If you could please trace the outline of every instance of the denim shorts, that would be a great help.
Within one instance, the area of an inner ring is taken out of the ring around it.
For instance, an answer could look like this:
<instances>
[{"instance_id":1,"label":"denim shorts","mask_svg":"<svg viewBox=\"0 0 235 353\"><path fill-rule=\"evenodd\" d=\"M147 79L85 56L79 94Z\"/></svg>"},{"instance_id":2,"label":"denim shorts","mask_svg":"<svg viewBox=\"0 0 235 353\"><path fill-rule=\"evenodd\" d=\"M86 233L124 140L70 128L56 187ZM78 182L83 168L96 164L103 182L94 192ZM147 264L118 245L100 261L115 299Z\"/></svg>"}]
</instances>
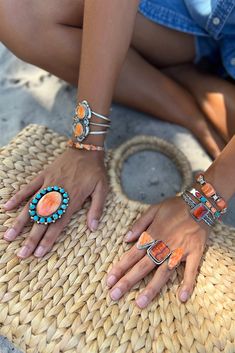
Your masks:
<instances>
[{"instance_id":1,"label":"denim shorts","mask_svg":"<svg viewBox=\"0 0 235 353\"><path fill-rule=\"evenodd\" d=\"M194 64L203 64L211 70L212 67L215 73L223 77L228 77L220 58L220 50L218 42L207 34L208 33L193 20L183 0L141 0L139 6L138 11L148 19L156 23L178 31L193 35L195 40L195 53Z\"/></svg>"}]
</instances>

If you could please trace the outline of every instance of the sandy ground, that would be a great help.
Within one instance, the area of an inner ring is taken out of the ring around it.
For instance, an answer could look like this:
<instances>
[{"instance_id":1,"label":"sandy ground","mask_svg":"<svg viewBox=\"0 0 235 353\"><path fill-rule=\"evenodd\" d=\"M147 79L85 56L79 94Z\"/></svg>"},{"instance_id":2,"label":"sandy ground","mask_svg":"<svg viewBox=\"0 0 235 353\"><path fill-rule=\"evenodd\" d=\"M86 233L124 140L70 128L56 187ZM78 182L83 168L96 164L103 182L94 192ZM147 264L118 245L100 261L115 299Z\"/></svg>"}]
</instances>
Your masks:
<instances>
[{"instance_id":1,"label":"sandy ground","mask_svg":"<svg viewBox=\"0 0 235 353\"><path fill-rule=\"evenodd\" d=\"M17 58L0 43L0 146L6 145L23 127L30 123L34 123L46 125L58 132L69 136L73 112L76 100L76 88L69 85L63 81L32 65L23 62ZM113 104L111 113L112 127L106 143L111 148L116 147L131 137L140 134L159 136L176 145L189 159L194 172L200 169L206 169L212 161L188 130L173 124L163 122L147 115ZM180 177L174 165L169 159L162 155L154 152L146 151L137 154L129 158L124 165L122 175L122 184L124 190L130 198L149 203L159 202L164 198L175 194L180 189ZM231 208L225 218L225 223L235 226L235 199L234 197L230 203ZM12 352L12 346L0 335L0 353Z\"/></svg>"}]
</instances>

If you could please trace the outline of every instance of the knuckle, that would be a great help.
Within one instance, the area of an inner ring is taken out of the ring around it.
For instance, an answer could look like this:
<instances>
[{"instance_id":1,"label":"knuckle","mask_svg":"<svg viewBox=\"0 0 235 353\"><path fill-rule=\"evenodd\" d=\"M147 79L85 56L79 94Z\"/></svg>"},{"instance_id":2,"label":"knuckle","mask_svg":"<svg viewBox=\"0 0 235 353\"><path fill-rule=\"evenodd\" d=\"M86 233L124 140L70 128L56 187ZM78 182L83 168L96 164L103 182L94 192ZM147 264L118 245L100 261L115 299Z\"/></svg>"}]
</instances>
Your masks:
<instances>
[{"instance_id":1,"label":"knuckle","mask_svg":"<svg viewBox=\"0 0 235 353\"><path fill-rule=\"evenodd\" d=\"M152 260L150 260L148 256L146 256L141 260L143 261L139 261L136 265L136 266L138 273L145 275L151 271L155 265Z\"/></svg>"},{"instance_id":2,"label":"knuckle","mask_svg":"<svg viewBox=\"0 0 235 353\"><path fill-rule=\"evenodd\" d=\"M172 274L172 269L171 271L168 267L167 261L166 261L159 267L158 272L159 270L162 277L163 278L167 280L169 279Z\"/></svg>"},{"instance_id":3,"label":"knuckle","mask_svg":"<svg viewBox=\"0 0 235 353\"><path fill-rule=\"evenodd\" d=\"M21 202L22 198L22 191L17 192L13 197L12 195L11 201L18 203Z\"/></svg>"},{"instance_id":4,"label":"knuckle","mask_svg":"<svg viewBox=\"0 0 235 353\"><path fill-rule=\"evenodd\" d=\"M184 289L185 290L189 292L187 293L192 293L195 285L195 280L194 280L190 283L184 283L183 287Z\"/></svg>"},{"instance_id":5,"label":"knuckle","mask_svg":"<svg viewBox=\"0 0 235 353\"><path fill-rule=\"evenodd\" d=\"M117 278L121 278L124 272L124 271L120 265L115 265L117 266L113 267L112 271L110 271L109 276L112 275L113 275Z\"/></svg>"},{"instance_id":6,"label":"knuckle","mask_svg":"<svg viewBox=\"0 0 235 353\"><path fill-rule=\"evenodd\" d=\"M148 296L149 298L153 298L157 295L158 291L157 288L152 285L150 285L146 288L145 292Z\"/></svg>"},{"instance_id":7,"label":"knuckle","mask_svg":"<svg viewBox=\"0 0 235 353\"><path fill-rule=\"evenodd\" d=\"M31 237L29 237L25 242L23 245L26 246L31 249L36 248L34 247L38 244L37 243L36 239L35 239Z\"/></svg>"},{"instance_id":8,"label":"knuckle","mask_svg":"<svg viewBox=\"0 0 235 353\"><path fill-rule=\"evenodd\" d=\"M189 279L190 277L192 281L194 281L198 271L198 266L194 266L196 267L191 269L188 271Z\"/></svg>"},{"instance_id":9,"label":"knuckle","mask_svg":"<svg viewBox=\"0 0 235 353\"><path fill-rule=\"evenodd\" d=\"M17 232L17 230L22 228L25 223L22 217L23 216L18 216L20 217L17 217L13 226L13 227Z\"/></svg>"},{"instance_id":10,"label":"knuckle","mask_svg":"<svg viewBox=\"0 0 235 353\"><path fill-rule=\"evenodd\" d=\"M53 237L49 234L45 234L41 241L41 245L47 248L51 247L53 244L56 238L57 237Z\"/></svg>"},{"instance_id":11,"label":"knuckle","mask_svg":"<svg viewBox=\"0 0 235 353\"><path fill-rule=\"evenodd\" d=\"M144 226L144 222L142 217L137 220L135 222L132 226L132 230L135 232L136 230L137 232L140 227L142 230L142 226Z\"/></svg>"},{"instance_id":12,"label":"knuckle","mask_svg":"<svg viewBox=\"0 0 235 353\"><path fill-rule=\"evenodd\" d=\"M102 213L102 206L100 205L101 206L97 206L92 209L91 207L91 210L94 217L99 219Z\"/></svg>"},{"instance_id":13,"label":"knuckle","mask_svg":"<svg viewBox=\"0 0 235 353\"><path fill-rule=\"evenodd\" d=\"M140 250L134 245L131 249L123 254L121 260L124 263L129 263L129 259L131 258L133 262L135 262L139 260L140 260Z\"/></svg>"},{"instance_id":14,"label":"knuckle","mask_svg":"<svg viewBox=\"0 0 235 353\"><path fill-rule=\"evenodd\" d=\"M131 287L131 283L129 279L125 276L126 277L123 277L119 282L119 286L124 290L122 291L126 291L130 289Z\"/></svg>"},{"instance_id":15,"label":"knuckle","mask_svg":"<svg viewBox=\"0 0 235 353\"><path fill-rule=\"evenodd\" d=\"M72 209L68 209L66 212L66 216L65 214L60 220L59 224L56 225L56 233L58 234L66 227L70 220L74 212Z\"/></svg>"}]
</instances>

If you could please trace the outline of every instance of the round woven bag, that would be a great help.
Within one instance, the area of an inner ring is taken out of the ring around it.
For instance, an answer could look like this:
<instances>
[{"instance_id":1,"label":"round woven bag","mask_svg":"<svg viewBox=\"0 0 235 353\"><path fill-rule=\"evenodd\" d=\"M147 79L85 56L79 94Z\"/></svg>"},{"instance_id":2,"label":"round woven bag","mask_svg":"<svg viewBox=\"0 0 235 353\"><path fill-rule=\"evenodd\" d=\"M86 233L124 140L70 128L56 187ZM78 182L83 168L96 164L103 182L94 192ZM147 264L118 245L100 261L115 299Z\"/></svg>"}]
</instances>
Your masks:
<instances>
[{"instance_id":1,"label":"round woven bag","mask_svg":"<svg viewBox=\"0 0 235 353\"><path fill-rule=\"evenodd\" d=\"M120 173L123 162L129 155L144 149L150 149L162 152L175 162L182 176L182 189L191 183L192 177L188 162L182 153L172 145L162 140L152 137L137 137L108 153L106 159L111 187L99 228L92 234L86 226L86 213L89 206L89 201L84 205L83 209L75 213L68 225L58 238L51 251L42 258L32 256L22 261L15 255L31 228L30 223L15 241L9 243L3 239L4 232L12 224L22 207L12 212L1 211L0 217L0 334L6 337L25 353L133 353L215 353L220 352L235 353L235 294L234 290L235 274L235 229L221 224L216 226L210 236L201 264L194 292L190 300L185 304L181 304L177 297L177 289L183 278L184 264L179 266L161 292L146 309L139 309L135 303L135 299L152 277L152 272L141 281L117 302L111 301L106 283L106 273L132 245L124 242L122 238L132 224L148 206L139 202L130 200L125 196L120 185ZM35 177L47 164L52 162L66 147L66 138L42 126L29 125L7 146L0 151L0 193L1 203Z\"/></svg>"}]
</instances>

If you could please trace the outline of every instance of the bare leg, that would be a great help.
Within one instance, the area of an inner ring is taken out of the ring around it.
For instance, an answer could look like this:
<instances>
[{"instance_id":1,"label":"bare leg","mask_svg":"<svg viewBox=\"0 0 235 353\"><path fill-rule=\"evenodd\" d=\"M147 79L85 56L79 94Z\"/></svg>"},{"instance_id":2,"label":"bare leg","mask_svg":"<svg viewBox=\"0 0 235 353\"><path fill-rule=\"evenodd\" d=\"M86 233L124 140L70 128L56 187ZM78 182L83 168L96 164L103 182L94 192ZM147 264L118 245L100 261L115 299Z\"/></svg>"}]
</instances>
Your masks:
<instances>
[{"instance_id":1,"label":"bare leg","mask_svg":"<svg viewBox=\"0 0 235 353\"><path fill-rule=\"evenodd\" d=\"M235 85L227 80L218 77L198 70L194 65L180 65L178 66L165 69L164 72L179 83L183 85L195 98L202 111L227 143L235 133Z\"/></svg>"},{"instance_id":2,"label":"bare leg","mask_svg":"<svg viewBox=\"0 0 235 353\"><path fill-rule=\"evenodd\" d=\"M197 104L192 94L188 93L186 89L163 73L153 65L158 65L161 69L165 66L174 65L192 61L194 54L194 44L191 36L162 27L150 22L138 13L133 36L132 44L123 67L114 97L115 101L143 111L165 120L180 124L192 130L213 157L217 156L224 144L218 134L207 124L204 114ZM64 0L59 10L54 1L50 1L51 6L46 6L41 2L24 0L20 3L13 0L9 0L0 4L0 12L2 20L0 27L0 35L4 44L19 57L52 73L70 83L77 85L82 29L82 1ZM162 48L162 42L168 43L167 48ZM148 59L152 64L145 59L152 53L156 53ZM13 6L16 17L12 12Z\"/></svg>"}]
</instances>

